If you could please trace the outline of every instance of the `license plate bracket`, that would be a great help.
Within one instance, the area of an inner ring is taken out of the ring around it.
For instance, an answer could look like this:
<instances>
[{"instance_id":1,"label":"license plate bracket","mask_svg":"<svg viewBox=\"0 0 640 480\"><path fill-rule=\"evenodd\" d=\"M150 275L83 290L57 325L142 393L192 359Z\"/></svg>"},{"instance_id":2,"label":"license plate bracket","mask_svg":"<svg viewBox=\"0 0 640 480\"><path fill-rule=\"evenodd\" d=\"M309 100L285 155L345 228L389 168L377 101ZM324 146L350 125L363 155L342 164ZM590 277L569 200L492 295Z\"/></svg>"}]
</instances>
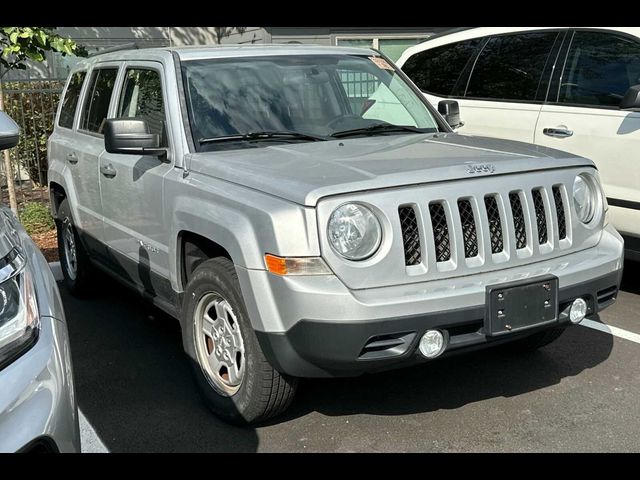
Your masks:
<instances>
[{"instance_id":1,"label":"license plate bracket","mask_svg":"<svg viewBox=\"0 0 640 480\"><path fill-rule=\"evenodd\" d=\"M530 280L487 287L487 314L488 324L486 329L489 336L499 336L534 328L549 324L558 323L558 277L549 276L535 281Z\"/></svg>"}]
</instances>

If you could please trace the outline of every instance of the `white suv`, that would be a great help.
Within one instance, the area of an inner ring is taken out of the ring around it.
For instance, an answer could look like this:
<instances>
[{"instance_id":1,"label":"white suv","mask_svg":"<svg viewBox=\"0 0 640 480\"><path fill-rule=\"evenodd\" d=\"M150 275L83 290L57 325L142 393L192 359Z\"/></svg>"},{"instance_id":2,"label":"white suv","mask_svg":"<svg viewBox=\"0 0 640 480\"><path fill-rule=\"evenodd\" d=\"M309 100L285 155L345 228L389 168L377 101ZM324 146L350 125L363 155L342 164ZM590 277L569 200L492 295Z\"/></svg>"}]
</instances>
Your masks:
<instances>
[{"instance_id":1,"label":"white suv","mask_svg":"<svg viewBox=\"0 0 640 480\"><path fill-rule=\"evenodd\" d=\"M459 101L463 123L460 132L522 141L559 149L592 159L598 166L609 204L612 222L626 238L627 255L640 260L640 171L637 166L640 158L640 27L543 28L529 27L488 27L471 29L433 38L406 51L397 63L435 106L445 98Z\"/></svg>"}]
</instances>

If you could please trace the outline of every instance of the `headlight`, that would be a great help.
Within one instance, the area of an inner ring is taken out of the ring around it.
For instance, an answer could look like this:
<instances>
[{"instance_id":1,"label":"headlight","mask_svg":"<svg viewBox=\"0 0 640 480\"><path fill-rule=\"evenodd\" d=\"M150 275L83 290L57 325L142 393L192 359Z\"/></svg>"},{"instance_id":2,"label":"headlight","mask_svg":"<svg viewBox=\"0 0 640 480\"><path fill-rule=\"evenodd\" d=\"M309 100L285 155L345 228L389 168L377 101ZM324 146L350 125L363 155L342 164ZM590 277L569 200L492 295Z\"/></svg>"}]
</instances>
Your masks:
<instances>
[{"instance_id":1,"label":"headlight","mask_svg":"<svg viewBox=\"0 0 640 480\"><path fill-rule=\"evenodd\" d=\"M379 221L370 209L360 204L348 203L337 208L332 214L328 223L328 239L333 250L339 255L349 260L359 261L369 258L377 252L382 240L382 229Z\"/></svg>"},{"instance_id":2,"label":"headlight","mask_svg":"<svg viewBox=\"0 0 640 480\"><path fill-rule=\"evenodd\" d=\"M39 318L34 288L30 272L25 267L24 257L15 247L4 259L0 260L0 368L13 360L31 346L37 337L39 328Z\"/></svg>"},{"instance_id":3,"label":"headlight","mask_svg":"<svg viewBox=\"0 0 640 480\"><path fill-rule=\"evenodd\" d=\"M597 187L592 176L585 174L580 174L575 179L573 187L573 201L577 216L581 222L586 224L590 222L594 217L598 200L597 196L598 192Z\"/></svg>"}]
</instances>

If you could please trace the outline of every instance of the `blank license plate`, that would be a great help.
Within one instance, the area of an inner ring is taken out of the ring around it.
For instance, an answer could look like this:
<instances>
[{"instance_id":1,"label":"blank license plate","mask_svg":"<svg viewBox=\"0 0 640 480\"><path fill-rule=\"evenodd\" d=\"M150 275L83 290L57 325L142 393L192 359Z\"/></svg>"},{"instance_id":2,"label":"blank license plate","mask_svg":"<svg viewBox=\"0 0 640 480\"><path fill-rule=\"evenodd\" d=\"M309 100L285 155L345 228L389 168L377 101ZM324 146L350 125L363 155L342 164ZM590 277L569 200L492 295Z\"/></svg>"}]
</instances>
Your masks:
<instances>
[{"instance_id":1,"label":"blank license plate","mask_svg":"<svg viewBox=\"0 0 640 480\"><path fill-rule=\"evenodd\" d=\"M558 278L552 277L534 283L514 284L509 284L490 287L488 291L488 310L490 321L489 335L496 336L531 328L550 323L556 322L558 317Z\"/></svg>"}]
</instances>

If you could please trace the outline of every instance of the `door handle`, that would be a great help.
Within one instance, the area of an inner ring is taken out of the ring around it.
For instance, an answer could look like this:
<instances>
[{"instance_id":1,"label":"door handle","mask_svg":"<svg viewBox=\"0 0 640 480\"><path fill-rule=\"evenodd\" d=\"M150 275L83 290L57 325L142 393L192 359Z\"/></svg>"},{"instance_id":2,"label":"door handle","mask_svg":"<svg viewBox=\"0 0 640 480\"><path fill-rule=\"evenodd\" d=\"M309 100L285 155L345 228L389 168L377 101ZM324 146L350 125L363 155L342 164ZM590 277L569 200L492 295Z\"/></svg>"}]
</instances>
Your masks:
<instances>
[{"instance_id":1,"label":"door handle","mask_svg":"<svg viewBox=\"0 0 640 480\"><path fill-rule=\"evenodd\" d=\"M564 126L561 126L553 128L545 128L543 131L544 135L557 138L568 138L573 136L574 132L566 127Z\"/></svg>"},{"instance_id":2,"label":"door handle","mask_svg":"<svg viewBox=\"0 0 640 480\"><path fill-rule=\"evenodd\" d=\"M76 154L74 153L69 153L67 156L67 160L70 164L74 165L78 163L78 158Z\"/></svg>"},{"instance_id":3,"label":"door handle","mask_svg":"<svg viewBox=\"0 0 640 480\"><path fill-rule=\"evenodd\" d=\"M100 167L101 174L108 178L112 178L116 177L117 173L117 171L113 168L112 164L111 164L104 166L104 165Z\"/></svg>"}]
</instances>

